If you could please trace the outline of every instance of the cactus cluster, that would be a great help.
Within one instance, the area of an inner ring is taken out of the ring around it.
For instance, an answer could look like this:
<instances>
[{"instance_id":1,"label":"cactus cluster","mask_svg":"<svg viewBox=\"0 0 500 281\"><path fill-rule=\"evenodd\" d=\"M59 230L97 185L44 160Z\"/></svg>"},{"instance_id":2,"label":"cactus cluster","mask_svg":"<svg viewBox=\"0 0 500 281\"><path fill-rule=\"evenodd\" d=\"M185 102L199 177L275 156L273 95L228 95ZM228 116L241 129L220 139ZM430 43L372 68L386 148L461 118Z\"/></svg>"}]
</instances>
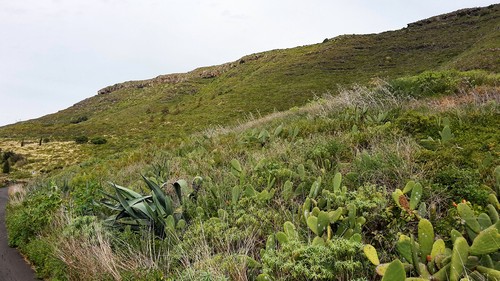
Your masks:
<instances>
[{"instance_id":1,"label":"cactus cluster","mask_svg":"<svg viewBox=\"0 0 500 281\"><path fill-rule=\"evenodd\" d=\"M456 206L461 219L465 225L467 234L465 238L458 230L453 230L451 234L453 245L451 249L446 247L443 239L436 239L431 221L421 218L418 225L418 235L416 240L414 236L401 235L396 244L396 249L400 258L390 263L380 264L376 249L370 245L365 245L364 252L370 262L376 266L376 272L383 277L382 280L448 280L452 281L465 280L500 280L500 222L498 218L498 210L492 205L488 205L486 213L481 213L477 218L468 203L461 203ZM407 277L407 275L419 277Z\"/></svg>"},{"instance_id":2,"label":"cactus cluster","mask_svg":"<svg viewBox=\"0 0 500 281\"><path fill-rule=\"evenodd\" d=\"M326 198L334 196L346 196L347 189L345 186L341 187L342 176L339 172L334 177L333 184L330 189L321 189L321 177L312 184L309 196L306 199L302 207L302 215L308 227L316 236L312 243L325 243L323 242L329 240L334 236L341 237L359 242L361 241L361 233L362 227L366 220L363 216L357 216L357 210L356 206L351 204L346 207L339 207L334 210ZM317 195L321 192L322 196L316 200Z\"/></svg>"},{"instance_id":3,"label":"cactus cluster","mask_svg":"<svg viewBox=\"0 0 500 281\"><path fill-rule=\"evenodd\" d=\"M429 136L428 137L427 139L421 139L420 144L425 148L431 150L436 150L438 146L443 145L448 143L455 137L451 130L450 124L450 120L446 117L442 119L438 119L438 126L442 126L442 130L438 132L440 136L440 139L436 139L436 140Z\"/></svg>"},{"instance_id":4,"label":"cactus cluster","mask_svg":"<svg viewBox=\"0 0 500 281\"><path fill-rule=\"evenodd\" d=\"M250 184L246 184L246 173L238 160L234 159L230 161L231 167L231 173L239 180L239 184L232 188L231 201L234 206L242 196L251 197L255 197L262 202L266 202L273 198L276 192L275 188L271 188L274 184L275 178L270 178L268 182L268 187L260 192L256 191Z\"/></svg>"},{"instance_id":5,"label":"cactus cluster","mask_svg":"<svg viewBox=\"0 0 500 281\"><path fill-rule=\"evenodd\" d=\"M256 129L251 130L250 132L246 134L242 137L241 142L248 144L258 144L263 147L270 142L275 139L279 137L289 138L293 141L299 132L299 128L295 127L289 130L285 130L283 124L281 124L273 130L272 133L265 129L260 130Z\"/></svg>"},{"instance_id":6,"label":"cactus cluster","mask_svg":"<svg viewBox=\"0 0 500 281\"><path fill-rule=\"evenodd\" d=\"M425 202L420 203L422 196L423 192L423 188L421 184L417 182L413 181L409 181L401 191L401 189L397 189L392 193L392 197L397 206L403 211L409 214L410 217L416 217L418 218L425 217L427 209ZM410 196L409 201L406 195Z\"/></svg>"}]
</instances>

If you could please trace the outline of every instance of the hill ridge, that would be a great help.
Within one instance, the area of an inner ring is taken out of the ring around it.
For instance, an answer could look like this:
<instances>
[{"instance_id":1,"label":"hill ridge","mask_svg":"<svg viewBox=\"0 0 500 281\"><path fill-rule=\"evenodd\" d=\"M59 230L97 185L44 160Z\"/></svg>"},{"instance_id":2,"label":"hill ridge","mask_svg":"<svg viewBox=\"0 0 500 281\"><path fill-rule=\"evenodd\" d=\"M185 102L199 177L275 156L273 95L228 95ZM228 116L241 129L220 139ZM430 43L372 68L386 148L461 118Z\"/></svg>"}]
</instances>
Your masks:
<instances>
[{"instance_id":1,"label":"hill ridge","mask_svg":"<svg viewBox=\"0 0 500 281\"><path fill-rule=\"evenodd\" d=\"M149 87L155 84L168 83L174 84L186 81L187 79L195 77L206 78L212 78L217 77L231 68L232 68L249 60L253 60L257 59L264 54L275 50L271 50L243 56L238 60L218 65L200 67L184 73L175 73L160 75L150 79L126 81L107 86L97 91L98 94L105 94L125 88L138 88ZM466 16L470 17L485 13L485 9L496 9L500 4L494 4L484 7L466 8L416 21L412 23L408 23L406 28L410 28L419 27L433 23ZM355 34L353 35L341 35L331 38L325 40L336 40L346 36L357 36L372 35L370 34ZM283 50L296 48L300 48L300 46L291 48L279 49L278 50ZM387 32L394 32L392 31L384 31Z\"/></svg>"},{"instance_id":2,"label":"hill ridge","mask_svg":"<svg viewBox=\"0 0 500 281\"><path fill-rule=\"evenodd\" d=\"M318 95L335 92L341 87L357 84L366 84L377 78L389 80L430 70L456 69L461 70L480 69L496 73L500 72L500 35L499 31L500 3L482 8L465 9L415 22L402 29L373 34L357 35L341 35L316 44L267 51L251 54L234 61L219 65L200 67L188 72L162 75L149 79L119 83L100 89L97 94L58 112L35 119L0 127L0 137L18 138L33 137L53 137L69 140L79 135L96 136L103 135L124 137L128 139L178 137L210 126L229 125L251 112L265 114L303 105Z\"/></svg>"}]
</instances>

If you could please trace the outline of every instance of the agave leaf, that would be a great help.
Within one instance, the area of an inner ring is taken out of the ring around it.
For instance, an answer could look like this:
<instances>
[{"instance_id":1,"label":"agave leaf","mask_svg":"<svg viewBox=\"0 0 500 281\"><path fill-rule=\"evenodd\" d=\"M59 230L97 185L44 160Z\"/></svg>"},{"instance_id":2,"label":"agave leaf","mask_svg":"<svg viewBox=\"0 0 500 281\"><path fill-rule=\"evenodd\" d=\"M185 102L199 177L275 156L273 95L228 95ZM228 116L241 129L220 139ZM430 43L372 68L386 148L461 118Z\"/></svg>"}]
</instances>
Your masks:
<instances>
[{"instance_id":1,"label":"agave leaf","mask_svg":"<svg viewBox=\"0 0 500 281\"><path fill-rule=\"evenodd\" d=\"M113 204L103 199L104 200L99 201L99 204L103 205L108 208L114 211L122 211L123 209L123 207L119 204Z\"/></svg>"},{"instance_id":2,"label":"agave leaf","mask_svg":"<svg viewBox=\"0 0 500 281\"><path fill-rule=\"evenodd\" d=\"M120 192L117 192L116 194L119 201L121 205L125 210L128 215L133 218L138 218L135 212L130 206L128 202L122 195Z\"/></svg>"},{"instance_id":3,"label":"agave leaf","mask_svg":"<svg viewBox=\"0 0 500 281\"><path fill-rule=\"evenodd\" d=\"M182 204L182 192L183 190L187 191L188 189L188 185L186 181L182 179L177 181L173 184L177 196L179 200L179 203Z\"/></svg>"},{"instance_id":4,"label":"agave leaf","mask_svg":"<svg viewBox=\"0 0 500 281\"><path fill-rule=\"evenodd\" d=\"M99 191L105 196L115 201L119 201L116 197L102 190Z\"/></svg>"},{"instance_id":5,"label":"agave leaf","mask_svg":"<svg viewBox=\"0 0 500 281\"><path fill-rule=\"evenodd\" d=\"M140 202L147 201L145 200L149 199L153 197L150 195L145 195L147 196L142 196L142 197L130 200L128 200L129 205L132 206Z\"/></svg>"},{"instance_id":6,"label":"agave leaf","mask_svg":"<svg viewBox=\"0 0 500 281\"><path fill-rule=\"evenodd\" d=\"M157 212L163 217L167 216L171 214L173 214L173 209L172 212L168 213L167 212L163 206L161 204L156 196L153 196L153 203L156 207Z\"/></svg>"},{"instance_id":7,"label":"agave leaf","mask_svg":"<svg viewBox=\"0 0 500 281\"><path fill-rule=\"evenodd\" d=\"M173 209L172 202L171 198L165 194L161 188L156 184L151 181L144 176L142 176L145 181L147 185L153 192L153 200L154 200L155 196L158 201L160 206L164 208L166 214L170 214L173 213Z\"/></svg>"},{"instance_id":8,"label":"agave leaf","mask_svg":"<svg viewBox=\"0 0 500 281\"><path fill-rule=\"evenodd\" d=\"M154 212L148 205L143 202L142 202L132 205L132 207L136 212L137 215L144 219L148 219L154 220L154 218L152 214Z\"/></svg>"},{"instance_id":9,"label":"agave leaf","mask_svg":"<svg viewBox=\"0 0 500 281\"><path fill-rule=\"evenodd\" d=\"M121 193L122 194L124 198L128 199L128 200L137 198L142 197L142 195L128 188L111 183L111 184L115 189L116 191Z\"/></svg>"},{"instance_id":10,"label":"agave leaf","mask_svg":"<svg viewBox=\"0 0 500 281\"><path fill-rule=\"evenodd\" d=\"M161 217L158 216L157 212L153 211L151 207L147 204L144 205L147 211L150 215L152 219L152 220L155 224L161 226L161 229L164 229L166 225L166 221Z\"/></svg>"}]
</instances>

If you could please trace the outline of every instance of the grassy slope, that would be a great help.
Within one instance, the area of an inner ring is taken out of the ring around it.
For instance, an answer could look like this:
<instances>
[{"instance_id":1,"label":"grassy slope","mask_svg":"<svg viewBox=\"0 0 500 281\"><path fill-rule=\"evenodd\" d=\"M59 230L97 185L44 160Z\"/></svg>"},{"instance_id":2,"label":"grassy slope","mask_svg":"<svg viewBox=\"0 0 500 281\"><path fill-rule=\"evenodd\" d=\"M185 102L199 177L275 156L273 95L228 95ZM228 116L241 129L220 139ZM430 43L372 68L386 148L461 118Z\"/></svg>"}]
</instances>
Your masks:
<instances>
[{"instance_id":1,"label":"grassy slope","mask_svg":"<svg viewBox=\"0 0 500 281\"><path fill-rule=\"evenodd\" d=\"M427 70L459 67L476 55L482 57L492 52L499 36L491 31L498 21L498 5L493 8L475 11L486 22L478 23L476 16L444 16L412 25L408 29L375 35L343 36L322 44L268 52L243 58L244 62L196 70L184 76L190 78L178 84L160 83L153 81L129 82L125 88L88 99L71 108L35 121L2 128L1 133L7 136L28 137L46 133L65 138L78 134L117 136L104 146L82 145L79 152L97 148L96 157L67 168L48 180L33 183L24 201L11 205L8 221L12 245L18 246L36 266L38 274L46 278L79 280L111 278L116 274L125 280L196 280L209 277L236 280L252 279L252 274L238 257L243 253L257 260L264 267L259 270L284 279L301 280L312 266L295 267L298 263L282 248L277 257L261 252L270 234L282 231L284 221L292 221L299 231L301 241L296 250L311 250L310 243L314 236L296 209L302 205L312 183L321 175L324 188L332 187L334 173L340 171L350 193L348 203L359 204L360 212L368 221L363 228L363 242L375 244L384 263L395 258L394 244L400 233L415 233L416 219L408 217L393 204L390 194L397 187L402 188L410 178L424 184L424 202L429 206L438 205L437 214L429 218L438 234L448 242L450 229L455 227L464 232L450 206L452 201L466 199L483 207L489 190L486 186L495 187L491 172L500 162L498 84L469 87L458 82L462 95L444 96L455 91L446 76L439 81L435 93L444 95L420 100L407 100L399 95L398 89L359 88L317 101L303 107L270 115L239 126L196 134L189 134L212 124L233 124L247 112L259 110L263 113L303 104L314 95L336 90L338 84L367 83L374 77L397 77ZM142 235L114 232L97 245L81 236L93 215L101 214L93 202L103 196L97 190L110 188L105 182L111 181L146 192L139 174L172 180L183 178L189 181L196 175L202 175L205 180L197 200L186 205L187 229L178 232L179 247L156 241L152 243ZM232 159L238 159L246 173L245 183L259 191L275 189L277 193L268 201L244 197L235 203L232 198L233 187L241 184L231 169ZM426 149L422 140L430 136L438 141L445 117L449 119L453 137L450 142ZM359 251L352 260L357 263L355 274L376 280L373 269ZM492 56L483 64L477 56L471 68L482 68L497 73L487 79L498 81L499 60ZM423 89L432 84L432 74L401 78L397 85L413 84ZM139 141L150 142L138 149L107 157L108 150L122 141L122 148ZM291 200L285 200L284 182L291 180L295 194ZM183 142L158 146L156 142L183 136ZM71 118L88 115L89 121L69 125ZM220 208L230 215L222 222L216 220ZM266 129L272 137L263 142L258 137ZM342 271L339 280L351 280L350 271ZM382 120L374 122L369 117L387 114ZM166 255L151 256L151 248ZM367 105L369 111L360 114L361 105ZM274 132L280 125L284 130L275 137ZM283 269L284 263L295 265L292 269ZM322 268L324 261L319 257L315 262ZM434 76L455 75L445 71ZM304 167L304 176L300 175L299 166ZM201 79L215 73L220 76ZM61 209L72 211L68 213L56 212ZM196 207L202 207L203 214L199 214ZM160 113L166 106L169 114ZM289 272L300 274L295 279ZM139 89L135 86L153 84Z\"/></svg>"},{"instance_id":2,"label":"grassy slope","mask_svg":"<svg viewBox=\"0 0 500 281\"><path fill-rule=\"evenodd\" d=\"M192 132L214 125L234 124L250 112L264 114L302 105L315 96L331 91L336 91L338 86L369 82L373 78L390 78L442 68L481 69L498 72L500 66L497 47L500 43L498 28L500 4L484 8L461 11L420 21L400 30L368 35L345 35L334 38L324 43L282 50L276 50L247 56L237 61L223 65L198 69L186 74L178 74L182 82L170 83L153 79L147 83L143 81L127 82L125 87L109 93L94 96L58 113L0 128L0 136L14 138L49 136L66 139L71 139L78 135L115 137L114 143L121 143L120 148L149 139L163 140L188 135ZM71 120L85 115L90 120L77 124L71 124Z\"/></svg>"}]
</instances>

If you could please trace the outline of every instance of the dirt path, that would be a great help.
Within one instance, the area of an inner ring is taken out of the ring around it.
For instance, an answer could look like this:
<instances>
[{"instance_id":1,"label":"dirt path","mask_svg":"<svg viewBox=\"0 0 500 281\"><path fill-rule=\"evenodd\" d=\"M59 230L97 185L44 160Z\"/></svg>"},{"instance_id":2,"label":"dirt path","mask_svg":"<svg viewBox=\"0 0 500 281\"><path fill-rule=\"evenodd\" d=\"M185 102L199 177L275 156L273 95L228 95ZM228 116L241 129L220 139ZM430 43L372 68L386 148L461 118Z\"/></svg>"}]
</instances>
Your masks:
<instances>
[{"instance_id":1,"label":"dirt path","mask_svg":"<svg viewBox=\"0 0 500 281\"><path fill-rule=\"evenodd\" d=\"M0 188L0 281L26 281L37 280L33 271L16 249L9 247L7 243L7 233L5 223L5 210L8 200L8 188Z\"/></svg>"}]
</instances>

